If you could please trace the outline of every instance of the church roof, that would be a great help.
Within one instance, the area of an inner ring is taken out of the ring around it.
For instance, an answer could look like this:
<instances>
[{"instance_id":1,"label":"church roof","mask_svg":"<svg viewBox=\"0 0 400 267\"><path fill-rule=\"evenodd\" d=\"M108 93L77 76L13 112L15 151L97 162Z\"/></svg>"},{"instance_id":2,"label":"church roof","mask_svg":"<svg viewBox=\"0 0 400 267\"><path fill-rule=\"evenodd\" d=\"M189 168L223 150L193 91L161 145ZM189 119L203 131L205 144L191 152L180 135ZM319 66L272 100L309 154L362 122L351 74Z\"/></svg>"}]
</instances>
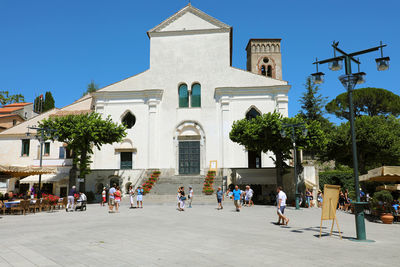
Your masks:
<instances>
[{"instance_id":1,"label":"church roof","mask_svg":"<svg viewBox=\"0 0 400 267\"><path fill-rule=\"evenodd\" d=\"M196 30L222 30L220 29L230 30L232 27L214 18L200 10L194 7L189 3L189 4L161 23L152 29L147 32L148 36L150 37L152 33L169 32L187 31Z\"/></svg>"}]
</instances>

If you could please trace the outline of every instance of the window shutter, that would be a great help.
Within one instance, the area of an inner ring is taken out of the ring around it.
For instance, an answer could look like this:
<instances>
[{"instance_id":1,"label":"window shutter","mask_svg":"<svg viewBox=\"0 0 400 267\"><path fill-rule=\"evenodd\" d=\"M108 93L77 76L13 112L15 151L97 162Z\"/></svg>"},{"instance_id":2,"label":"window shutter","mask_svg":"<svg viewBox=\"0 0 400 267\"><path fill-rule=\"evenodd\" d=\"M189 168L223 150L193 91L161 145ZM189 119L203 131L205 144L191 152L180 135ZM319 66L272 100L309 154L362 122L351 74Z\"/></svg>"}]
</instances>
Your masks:
<instances>
[{"instance_id":1,"label":"window shutter","mask_svg":"<svg viewBox=\"0 0 400 267\"><path fill-rule=\"evenodd\" d=\"M59 147L59 159L64 159L65 157L65 148L63 147Z\"/></svg>"}]
</instances>

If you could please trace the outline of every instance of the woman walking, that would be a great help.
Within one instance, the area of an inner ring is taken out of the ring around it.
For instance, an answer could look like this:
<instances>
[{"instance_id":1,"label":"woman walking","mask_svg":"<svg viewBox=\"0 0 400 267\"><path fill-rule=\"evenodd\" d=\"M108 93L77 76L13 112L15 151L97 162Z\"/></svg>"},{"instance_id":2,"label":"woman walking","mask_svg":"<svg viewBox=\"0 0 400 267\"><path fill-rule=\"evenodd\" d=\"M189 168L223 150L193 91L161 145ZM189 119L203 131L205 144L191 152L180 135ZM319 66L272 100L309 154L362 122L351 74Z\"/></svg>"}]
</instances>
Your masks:
<instances>
[{"instance_id":1,"label":"woman walking","mask_svg":"<svg viewBox=\"0 0 400 267\"><path fill-rule=\"evenodd\" d=\"M129 187L129 192L128 190L130 197L130 205L131 205L130 207L131 209L134 208L134 197L135 191L132 186L131 184Z\"/></svg>"},{"instance_id":2,"label":"woman walking","mask_svg":"<svg viewBox=\"0 0 400 267\"><path fill-rule=\"evenodd\" d=\"M179 200L179 204L178 208L180 211L184 211L186 198L184 190L184 189L183 185L182 188L181 186L178 192Z\"/></svg>"},{"instance_id":3,"label":"woman walking","mask_svg":"<svg viewBox=\"0 0 400 267\"><path fill-rule=\"evenodd\" d=\"M221 187L218 187L218 189L216 193L217 200L218 204L218 208L216 209L220 210L223 209L222 202L224 199L224 195L222 190Z\"/></svg>"},{"instance_id":4,"label":"woman walking","mask_svg":"<svg viewBox=\"0 0 400 267\"><path fill-rule=\"evenodd\" d=\"M118 185L116 188L116 192L114 193L115 201L116 212L118 213L119 212L119 208L121 200L122 192L121 194L120 188Z\"/></svg>"}]
</instances>

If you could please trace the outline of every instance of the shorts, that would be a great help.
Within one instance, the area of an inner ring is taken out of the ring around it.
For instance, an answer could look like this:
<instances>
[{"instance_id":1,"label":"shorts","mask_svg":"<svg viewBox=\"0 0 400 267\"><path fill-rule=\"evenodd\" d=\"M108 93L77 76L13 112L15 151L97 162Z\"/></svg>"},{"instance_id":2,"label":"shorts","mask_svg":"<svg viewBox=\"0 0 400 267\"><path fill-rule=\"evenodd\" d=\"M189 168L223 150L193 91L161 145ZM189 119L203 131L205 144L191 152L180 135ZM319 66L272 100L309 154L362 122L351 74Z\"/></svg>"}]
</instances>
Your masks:
<instances>
[{"instance_id":1,"label":"shorts","mask_svg":"<svg viewBox=\"0 0 400 267\"><path fill-rule=\"evenodd\" d=\"M114 206L115 204L115 199L114 198L110 198L109 200L109 204L110 206Z\"/></svg>"},{"instance_id":2,"label":"shorts","mask_svg":"<svg viewBox=\"0 0 400 267\"><path fill-rule=\"evenodd\" d=\"M221 198L217 198L218 203L221 203L222 201L222 199Z\"/></svg>"},{"instance_id":3,"label":"shorts","mask_svg":"<svg viewBox=\"0 0 400 267\"><path fill-rule=\"evenodd\" d=\"M142 195L138 195L137 197L137 201L142 201L143 197Z\"/></svg>"},{"instance_id":4,"label":"shorts","mask_svg":"<svg viewBox=\"0 0 400 267\"><path fill-rule=\"evenodd\" d=\"M103 202L106 202L106 197L104 197L102 198Z\"/></svg>"},{"instance_id":5,"label":"shorts","mask_svg":"<svg viewBox=\"0 0 400 267\"><path fill-rule=\"evenodd\" d=\"M241 206L240 205L240 200L234 200L234 205L237 207Z\"/></svg>"},{"instance_id":6,"label":"shorts","mask_svg":"<svg viewBox=\"0 0 400 267\"><path fill-rule=\"evenodd\" d=\"M284 213L285 207L287 206L281 206L278 210L279 213L283 215Z\"/></svg>"},{"instance_id":7,"label":"shorts","mask_svg":"<svg viewBox=\"0 0 400 267\"><path fill-rule=\"evenodd\" d=\"M119 198L117 199L115 199L115 201L116 203L120 203L121 201L121 199Z\"/></svg>"}]
</instances>

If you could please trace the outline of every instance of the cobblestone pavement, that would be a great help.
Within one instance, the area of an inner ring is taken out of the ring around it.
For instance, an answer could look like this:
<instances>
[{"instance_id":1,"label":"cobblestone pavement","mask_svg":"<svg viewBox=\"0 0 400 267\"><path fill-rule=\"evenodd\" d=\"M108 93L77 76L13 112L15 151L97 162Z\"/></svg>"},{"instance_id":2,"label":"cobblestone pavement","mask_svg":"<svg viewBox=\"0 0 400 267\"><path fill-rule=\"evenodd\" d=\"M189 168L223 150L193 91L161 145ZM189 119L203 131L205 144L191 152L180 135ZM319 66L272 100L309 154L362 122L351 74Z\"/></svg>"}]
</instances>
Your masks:
<instances>
[{"instance_id":1,"label":"cobblestone pavement","mask_svg":"<svg viewBox=\"0 0 400 267\"><path fill-rule=\"evenodd\" d=\"M399 244L400 236L400 224L387 225L366 221L367 237L377 242L371 243L350 242L349 238L355 237L354 215L338 212L339 225L343 233L344 240L340 240L336 232L332 237L325 235L319 239L320 209L304 209L297 211L292 208L287 208L286 213L290 219L288 227L273 224L277 221L275 208L271 206L257 206L243 209L240 213L235 212L231 201L225 201L225 208L219 211L214 204L197 205L193 202L193 208L182 212L177 211L172 203L163 205L152 203L141 209L129 209L127 204L123 204L119 213L109 214L106 207L101 207L97 204L88 205L88 211L67 213L63 210L50 213L46 212L26 215L0 216L0 266L145 266L308 266L360 266L364 265L385 266L396 266L400 260ZM328 233L330 229L330 222L324 222L324 232Z\"/></svg>"}]
</instances>

